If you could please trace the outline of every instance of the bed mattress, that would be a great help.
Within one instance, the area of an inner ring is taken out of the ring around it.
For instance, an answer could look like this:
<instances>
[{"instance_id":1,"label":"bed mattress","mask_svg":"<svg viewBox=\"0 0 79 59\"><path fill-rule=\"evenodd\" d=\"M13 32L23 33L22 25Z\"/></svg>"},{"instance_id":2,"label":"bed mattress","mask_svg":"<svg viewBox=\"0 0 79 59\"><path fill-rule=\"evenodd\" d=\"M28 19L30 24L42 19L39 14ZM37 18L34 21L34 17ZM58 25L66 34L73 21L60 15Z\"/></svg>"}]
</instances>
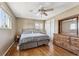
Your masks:
<instances>
[{"instance_id":1,"label":"bed mattress","mask_svg":"<svg viewBox=\"0 0 79 59\"><path fill-rule=\"evenodd\" d=\"M20 39L19 44L20 45L24 43L32 42L36 41L45 40L49 40L50 39L48 35L47 34L37 33L30 33L32 34L28 33L30 34L22 34Z\"/></svg>"}]
</instances>

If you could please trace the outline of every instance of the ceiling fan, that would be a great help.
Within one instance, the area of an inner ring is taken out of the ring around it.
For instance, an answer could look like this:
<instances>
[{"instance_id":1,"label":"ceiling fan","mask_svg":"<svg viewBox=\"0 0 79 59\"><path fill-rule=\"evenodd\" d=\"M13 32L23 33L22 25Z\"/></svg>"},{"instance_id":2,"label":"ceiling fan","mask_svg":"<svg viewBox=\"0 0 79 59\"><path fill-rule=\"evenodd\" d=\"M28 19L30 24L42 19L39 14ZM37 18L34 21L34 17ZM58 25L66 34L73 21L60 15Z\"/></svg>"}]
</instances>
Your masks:
<instances>
[{"instance_id":1,"label":"ceiling fan","mask_svg":"<svg viewBox=\"0 0 79 59\"><path fill-rule=\"evenodd\" d=\"M46 9L43 7L42 7L39 9L37 10L39 11L41 15L43 15L47 16L49 14L45 13L47 12L55 10L53 8L47 9Z\"/></svg>"}]
</instances>

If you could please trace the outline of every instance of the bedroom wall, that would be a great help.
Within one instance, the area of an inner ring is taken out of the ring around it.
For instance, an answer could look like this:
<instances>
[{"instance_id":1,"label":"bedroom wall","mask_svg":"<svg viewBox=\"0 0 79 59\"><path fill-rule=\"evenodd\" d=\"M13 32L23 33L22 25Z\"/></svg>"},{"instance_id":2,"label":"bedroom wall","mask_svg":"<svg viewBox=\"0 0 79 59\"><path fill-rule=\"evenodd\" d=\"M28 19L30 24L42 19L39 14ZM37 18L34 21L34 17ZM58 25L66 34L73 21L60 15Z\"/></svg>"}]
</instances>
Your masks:
<instances>
[{"instance_id":1,"label":"bedroom wall","mask_svg":"<svg viewBox=\"0 0 79 59\"><path fill-rule=\"evenodd\" d=\"M45 24L44 26L45 21L39 20L28 19L26 18L27 19L23 18L18 18L16 19L17 27L17 33L21 33L22 31L22 29L35 28L35 23L39 23L42 24L43 29L40 30L44 31L45 29Z\"/></svg>"},{"instance_id":2,"label":"bedroom wall","mask_svg":"<svg viewBox=\"0 0 79 59\"><path fill-rule=\"evenodd\" d=\"M6 3L2 2L0 2L0 6L2 6L2 7L12 18L12 29L0 29L0 55L3 55L12 43L13 43L15 34L16 30L15 32L16 27L16 23L15 18L13 14L9 8Z\"/></svg>"}]
</instances>

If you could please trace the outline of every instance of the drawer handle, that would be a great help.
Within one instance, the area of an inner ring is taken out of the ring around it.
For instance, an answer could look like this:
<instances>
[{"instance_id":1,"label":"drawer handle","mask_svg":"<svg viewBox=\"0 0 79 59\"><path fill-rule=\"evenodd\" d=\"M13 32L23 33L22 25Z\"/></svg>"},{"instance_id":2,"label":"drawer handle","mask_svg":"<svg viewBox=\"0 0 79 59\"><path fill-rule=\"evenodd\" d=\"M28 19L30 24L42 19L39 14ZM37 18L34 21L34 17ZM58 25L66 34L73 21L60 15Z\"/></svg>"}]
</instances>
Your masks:
<instances>
[{"instance_id":1,"label":"drawer handle","mask_svg":"<svg viewBox=\"0 0 79 59\"><path fill-rule=\"evenodd\" d=\"M67 41L69 41L68 39Z\"/></svg>"},{"instance_id":2,"label":"drawer handle","mask_svg":"<svg viewBox=\"0 0 79 59\"><path fill-rule=\"evenodd\" d=\"M73 39L76 41L77 41L77 39Z\"/></svg>"}]
</instances>

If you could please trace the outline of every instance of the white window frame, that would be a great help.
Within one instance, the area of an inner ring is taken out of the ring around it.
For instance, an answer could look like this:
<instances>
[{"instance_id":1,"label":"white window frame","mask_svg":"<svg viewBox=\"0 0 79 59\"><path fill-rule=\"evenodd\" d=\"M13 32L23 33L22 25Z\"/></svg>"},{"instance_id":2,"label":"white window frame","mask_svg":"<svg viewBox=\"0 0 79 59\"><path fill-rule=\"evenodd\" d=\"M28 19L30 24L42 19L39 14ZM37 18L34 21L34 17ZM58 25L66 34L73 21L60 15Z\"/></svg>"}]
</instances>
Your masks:
<instances>
[{"instance_id":1,"label":"white window frame","mask_svg":"<svg viewBox=\"0 0 79 59\"><path fill-rule=\"evenodd\" d=\"M35 29L40 29L40 24L39 23L35 23Z\"/></svg>"},{"instance_id":2,"label":"white window frame","mask_svg":"<svg viewBox=\"0 0 79 59\"><path fill-rule=\"evenodd\" d=\"M0 27L0 29L12 29L12 19L11 16L0 6L0 8L5 13L5 18L4 19L5 19L5 21L3 21L4 24L2 24L2 26ZM1 20L3 20L2 18ZM3 17L4 17L4 16ZM7 17L8 17L8 18Z\"/></svg>"},{"instance_id":3,"label":"white window frame","mask_svg":"<svg viewBox=\"0 0 79 59\"><path fill-rule=\"evenodd\" d=\"M43 24L39 23L40 22L35 22L35 29L39 29L42 30L43 28Z\"/></svg>"}]
</instances>

